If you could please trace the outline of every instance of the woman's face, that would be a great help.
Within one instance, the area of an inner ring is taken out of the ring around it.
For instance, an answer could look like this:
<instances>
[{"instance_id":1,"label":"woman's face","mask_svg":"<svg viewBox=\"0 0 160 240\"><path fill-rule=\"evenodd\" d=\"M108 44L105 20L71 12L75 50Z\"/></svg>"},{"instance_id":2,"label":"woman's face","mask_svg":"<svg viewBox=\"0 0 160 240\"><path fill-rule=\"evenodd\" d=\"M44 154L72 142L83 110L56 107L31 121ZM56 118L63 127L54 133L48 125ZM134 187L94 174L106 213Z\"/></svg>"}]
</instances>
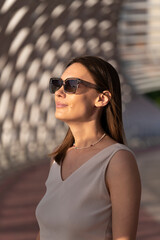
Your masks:
<instances>
[{"instance_id":1,"label":"woman's face","mask_svg":"<svg viewBox=\"0 0 160 240\"><path fill-rule=\"evenodd\" d=\"M67 93L64 92L63 86L58 90L56 91L55 96L56 109L55 113L55 117L67 123L72 122L86 122L95 119L96 114L98 109L95 105L95 102L99 94L95 89L89 88L81 84L79 84L79 86L75 94ZM81 79L91 83L95 84L93 78L88 70L82 64L78 63L74 63L68 67L63 73L61 77L63 81L64 80L72 77Z\"/></svg>"}]
</instances>

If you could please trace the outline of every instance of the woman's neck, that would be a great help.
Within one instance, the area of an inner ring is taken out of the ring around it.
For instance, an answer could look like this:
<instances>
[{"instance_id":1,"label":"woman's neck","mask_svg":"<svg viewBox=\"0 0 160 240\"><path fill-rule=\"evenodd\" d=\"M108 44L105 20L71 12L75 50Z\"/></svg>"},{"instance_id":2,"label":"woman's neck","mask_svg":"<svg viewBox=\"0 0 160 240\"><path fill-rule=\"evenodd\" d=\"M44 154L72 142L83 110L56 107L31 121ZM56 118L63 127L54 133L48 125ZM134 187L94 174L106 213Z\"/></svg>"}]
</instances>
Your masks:
<instances>
[{"instance_id":1,"label":"woman's neck","mask_svg":"<svg viewBox=\"0 0 160 240\"><path fill-rule=\"evenodd\" d=\"M87 122L83 123L70 124L69 126L73 135L73 136L75 140L75 146L81 148L89 146L94 143L101 138L104 133L104 131L100 125L101 124L97 124L94 122Z\"/></svg>"}]
</instances>

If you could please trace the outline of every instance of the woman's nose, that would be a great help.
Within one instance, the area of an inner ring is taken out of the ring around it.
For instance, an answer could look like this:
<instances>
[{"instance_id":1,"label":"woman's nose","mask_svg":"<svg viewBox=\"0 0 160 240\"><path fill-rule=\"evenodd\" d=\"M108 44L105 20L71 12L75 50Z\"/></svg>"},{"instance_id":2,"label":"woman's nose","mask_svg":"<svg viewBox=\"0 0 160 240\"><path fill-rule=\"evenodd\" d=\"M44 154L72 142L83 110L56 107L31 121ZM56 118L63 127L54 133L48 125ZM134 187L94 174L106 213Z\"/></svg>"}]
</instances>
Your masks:
<instances>
[{"instance_id":1,"label":"woman's nose","mask_svg":"<svg viewBox=\"0 0 160 240\"><path fill-rule=\"evenodd\" d=\"M58 89L55 93L56 96L60 96L65 97L66 95L64 91L64 88L62 84L62 87Z\"/></svg>"}]
</instances>

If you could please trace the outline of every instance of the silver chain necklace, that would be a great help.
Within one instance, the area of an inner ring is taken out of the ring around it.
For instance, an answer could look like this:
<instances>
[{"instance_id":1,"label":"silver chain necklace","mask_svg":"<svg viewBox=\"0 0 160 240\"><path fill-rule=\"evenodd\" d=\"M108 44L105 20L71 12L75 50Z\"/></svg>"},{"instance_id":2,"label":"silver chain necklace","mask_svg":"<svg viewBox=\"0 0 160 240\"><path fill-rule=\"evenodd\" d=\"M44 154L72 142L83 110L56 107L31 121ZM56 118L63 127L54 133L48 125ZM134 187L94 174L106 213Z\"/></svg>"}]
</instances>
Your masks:
<instances>
[{"instance_id":1,"label":"silver chain necklace","mask_svg":"<svg viewBox=\"0 0 160 240\"><path fill-rule=\"evenodd\" d=\"M106 133L105 133L94 143L93 143L90 145L86 147L76 147L74 143L73 146L75 149L85 149L93 146L100 142L106 135Z\"/></svg>"}]
</instances>

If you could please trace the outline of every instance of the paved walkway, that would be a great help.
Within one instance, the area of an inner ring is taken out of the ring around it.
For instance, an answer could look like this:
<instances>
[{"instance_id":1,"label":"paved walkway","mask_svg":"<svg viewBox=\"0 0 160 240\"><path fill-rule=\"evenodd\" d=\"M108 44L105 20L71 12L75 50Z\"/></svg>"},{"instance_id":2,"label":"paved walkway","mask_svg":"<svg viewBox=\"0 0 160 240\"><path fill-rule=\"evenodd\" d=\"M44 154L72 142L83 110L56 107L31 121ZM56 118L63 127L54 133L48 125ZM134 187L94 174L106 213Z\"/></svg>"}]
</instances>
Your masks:
<instances>
[{"instance_id":1,"label":"paved walkway","mask_svg":"<svg viewBox=\"0 0 160 240\"><path fill-rule=\"evenodd\" d=\"M45 192L45 187L44 183L47 177L48 172L49 168L49 162L47 161L37 166L33 166L18 173L5 180L3 184L1 184L0 189L0 240L35 240L38 229L34 213L36 206L41 198ZM137 240L160 240L160 179L159 175L160 165L160 147L154 148L145 151L137 152L137 159L141 175L143 187L142 202L141 206L139 223Z\"/></svg>"},{"instance_id":2,"label":"paved walkway","mask_svg":"<svg viewBox=\"0 0 160 240\"><path fill-rule=\"evenodd\" d=\"M140 151L136 153L137 159L138 164L140 172L142 184L142 197L141 202L140 219L139 223L137 240L160 240L160 173L160 146L158 147L153 147L144 151Z\"/></svg>"}]
</instances>

